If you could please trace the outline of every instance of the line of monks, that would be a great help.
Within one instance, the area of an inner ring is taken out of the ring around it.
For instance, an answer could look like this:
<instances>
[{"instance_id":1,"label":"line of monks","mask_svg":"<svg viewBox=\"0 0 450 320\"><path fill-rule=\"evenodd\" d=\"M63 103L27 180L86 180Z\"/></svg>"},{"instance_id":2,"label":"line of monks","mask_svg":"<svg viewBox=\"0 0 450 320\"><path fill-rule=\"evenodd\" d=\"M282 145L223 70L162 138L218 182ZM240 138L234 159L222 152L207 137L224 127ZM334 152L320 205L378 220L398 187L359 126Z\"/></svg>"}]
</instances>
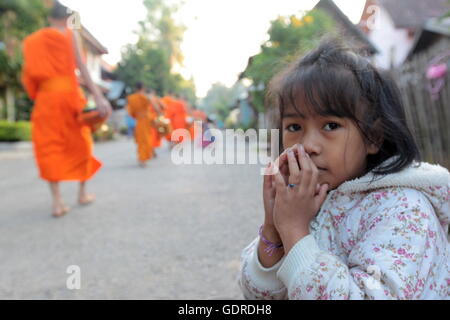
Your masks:
<instances>
[{"instance_id":1,"label":"line of monks","mask_svg":"<svg viewBox=\"0 0 450 320\"><path fill-rule=\"evenodd\" d=\"M155 149L161 146L161 142L164 138L169 142L171 147L175 144L183 142L182 137L177 141L171 141L171 135L174 130L181 129L185 129L189 131L191 139L196 140L193 123L198 120L205 122L208 119L205 113L199 109L191 108L187 102L171 94L161 98L157 97L153 92L147 93L142 83L136 84L136 92L128 96L128 101L127 110L130 116L136 120L136 125L134 135L137 146L138 161L140 166L145 167L148 160L152 159L155 155ZM166 127L163 120L167 120Z\"/></svg>"},{"instance_id":2,"label":"line of monks","mask_svg":"<svg viewBox=\"0 0 450 320\"><path fill-rule=\"evenodd\" d=\"M28 95L34 102L32 114L32 139L35 157L40 177L49 183L53 200L52 213L54 217L61 217L69 211L62 198L60 190L60 181L76 181L80 183L78 197L78 204L85 205L92 203L96 197L86 191L86 184L98 171L103 165L93 154L92 127L80 120L80 116L85 114L86 99L81 89L76 71L78 69L80 77L95 100L98 114L106 119L112 114L111 105L91 79L81 52L81 42L77 31L67 27L71 13L69 9L56 1L50 12L48 19L50 25L31 34L24 41L23 46L24 64L22 72L22 83ZM141 84L136 93L128 97L128 111L137 120L136 137L139 163L143 164L154 156L154 149L160 146L162 137L170 140L170 130L161 133L158 127L159 119L163 116L169 120L172 130L189 127L188 115L198 119L205 120L207 116L198 111L191 113L186 103L169 96L159 99L153 95L147 97ZM194 128L190 128L192 136Z\"/></svg>"}]
</instances>

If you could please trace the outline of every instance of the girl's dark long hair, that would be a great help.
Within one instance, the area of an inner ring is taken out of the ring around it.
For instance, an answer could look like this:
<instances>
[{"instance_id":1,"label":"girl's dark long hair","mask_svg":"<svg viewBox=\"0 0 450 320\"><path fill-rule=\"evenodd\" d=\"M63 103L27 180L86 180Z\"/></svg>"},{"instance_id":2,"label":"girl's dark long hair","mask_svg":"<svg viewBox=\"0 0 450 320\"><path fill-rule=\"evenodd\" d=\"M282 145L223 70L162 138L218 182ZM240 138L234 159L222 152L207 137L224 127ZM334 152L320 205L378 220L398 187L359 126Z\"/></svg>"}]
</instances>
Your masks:
<instances>
[{"instance_id":1,"label":"girl's dark long hair","mask_svg":"<svg viewBox=\"0 0 450 320\"><path fill-rule=\"evenodd\" d=\"M420 162L420 153L414 138L408 126L399 89L389 72L377 70L365 57L357 54L344 45L340 40L332 39L326 39L318 47L293 63L282 72L273 78L269 86L267 100L271 107L272 127L276 127L281 130L281 120L286 109L291 106L298 112L306 108L322 116L333 116L349 118L354 122L367 141L375 144L380 148L378 153L367 157L366 173L372 171L374 175L384 175L397 172L408 166L415 160ZM383 162L392 157L394 160L380 167ZM283 146L282 135L280 133L280 146Z\"/></svg>"}]
</instances>

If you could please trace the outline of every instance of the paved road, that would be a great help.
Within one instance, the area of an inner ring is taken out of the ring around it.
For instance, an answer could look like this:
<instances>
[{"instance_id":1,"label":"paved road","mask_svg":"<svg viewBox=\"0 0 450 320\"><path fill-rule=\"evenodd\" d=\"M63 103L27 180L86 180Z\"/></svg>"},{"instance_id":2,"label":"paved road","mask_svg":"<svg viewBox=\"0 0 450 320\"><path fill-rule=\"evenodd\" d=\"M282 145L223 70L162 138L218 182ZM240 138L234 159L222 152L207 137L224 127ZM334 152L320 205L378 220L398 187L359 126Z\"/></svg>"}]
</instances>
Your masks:
<instances>
[{"instance_id":1,"label":"paved road","mask_svg":"<svg viewBox=\"0 0 450 320\"><path fill-rule=\"evenodd\" d=\"M236 280L239 267L239 255L242 248L253 239L262 220L260 165L174 165L170 160L170 152L165 145L159 151L159 155L145 170L135 166L135 146L131 141L121 140L96 145L95 155L104 162L104 167L90 183L90 190L96 193L98 201L89 207L76 206L77 183L62 184L62 193L72 210L65 218L57 219L50 217L50 195L47 185L37 178L37 172L30 149L24 148L12 151L0 150L0 299L242 299ZM81 270L81 290L68 290L66 284L69 275L66 271L69 265L78 265Z\"/></svg>"}]
</instances>

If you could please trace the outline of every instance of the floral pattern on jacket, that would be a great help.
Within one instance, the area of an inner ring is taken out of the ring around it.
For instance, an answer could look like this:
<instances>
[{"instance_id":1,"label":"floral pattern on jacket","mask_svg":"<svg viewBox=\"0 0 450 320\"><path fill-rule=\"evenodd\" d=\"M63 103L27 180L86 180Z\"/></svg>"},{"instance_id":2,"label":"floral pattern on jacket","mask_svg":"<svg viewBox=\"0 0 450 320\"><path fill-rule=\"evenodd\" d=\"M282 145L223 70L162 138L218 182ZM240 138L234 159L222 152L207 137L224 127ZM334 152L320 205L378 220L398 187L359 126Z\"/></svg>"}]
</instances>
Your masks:
<instances>
[{"instance_id":1,"label":"floral pattern on jacket","mask_svg":"<svg viewBox=\"0 0 450 320\"><path fill-rule=\"evenodd\" d=\"M419 168L411 167L395 174L389 175L372 185L366 183L371 176L346 182L329 193L319 212L310 225L310 235L300 240L282 260L270 269L264 268L260 265L257 255L258 237L242 251L239 283L245 298L252 299L448 299L450 283L450 248L447 235L450 212L450 175L446 169L439 166L423 163Z\"/></svg>"}]
</instances>

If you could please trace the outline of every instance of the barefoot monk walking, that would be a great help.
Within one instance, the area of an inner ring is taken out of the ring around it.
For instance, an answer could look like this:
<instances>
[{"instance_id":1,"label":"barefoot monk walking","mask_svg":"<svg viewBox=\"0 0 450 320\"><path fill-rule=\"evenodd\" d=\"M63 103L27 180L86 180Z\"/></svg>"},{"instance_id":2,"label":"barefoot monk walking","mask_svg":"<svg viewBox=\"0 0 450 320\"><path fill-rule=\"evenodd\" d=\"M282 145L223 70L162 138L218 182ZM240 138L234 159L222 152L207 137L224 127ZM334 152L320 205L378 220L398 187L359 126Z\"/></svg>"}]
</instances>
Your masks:
<instances>
[{"instance_id":1,"label":"barefoot monk walking","mask_svg":"<svg viewBox=\"0 0 450 320\"><path fill-rule=\"evenodd\" d=\"M81 58L79 40L75 30L67 28L67 22L70 16L67 8L56 1L48 18L50 26L37 31L27 37L23 42L24 60L24 66L22 74L22 81L29 96L34 102L32 117L32 138L34 151L41 178L49 182L53 198L53 216L58 217L63 215L69 210L65 205L61 197L59 182L64 181L80 181L78 200L79 204L88 204L94 200L94 196L86 192L86 182L101 168L101 163L92 155L93 145L90 127L83 124L78 120L78 116L85 106L86 102L78 82L75 72L78 67L82 77L93 97L101 115L108 117L112 111L110 104L93 82Z\"/></svg>"}]
</instances>

